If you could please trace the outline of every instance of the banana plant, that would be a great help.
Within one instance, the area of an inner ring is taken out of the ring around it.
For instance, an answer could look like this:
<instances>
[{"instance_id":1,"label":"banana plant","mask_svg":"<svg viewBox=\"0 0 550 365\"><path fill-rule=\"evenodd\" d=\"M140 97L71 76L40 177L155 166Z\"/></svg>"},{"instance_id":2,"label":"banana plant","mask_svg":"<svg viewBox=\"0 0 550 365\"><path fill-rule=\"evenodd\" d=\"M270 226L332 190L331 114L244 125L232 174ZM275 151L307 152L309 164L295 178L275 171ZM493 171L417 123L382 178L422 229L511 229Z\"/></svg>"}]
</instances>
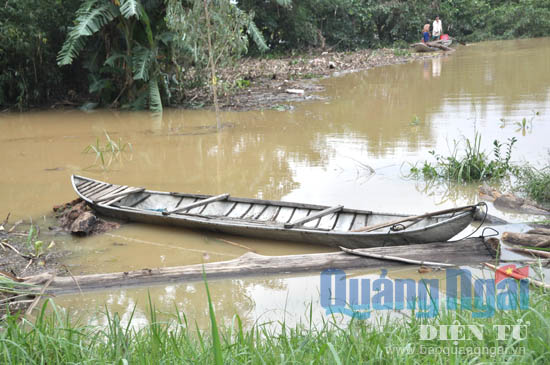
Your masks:
<instances>
[{"instance_id":1,"label":"banana plant","mask_svg":"<svg viewBox=\"0 0 550 365\"><path fill-rule=\"evenodd\" d=\"M68 35L57 57L58 66L69 65L84 52L87 42L92 38L98 38L103 47L90 47L105 53L86 58L90 60L103 59L100 68L89 64L87 69L104 74L111 78L105 79L91 74L90 92L100 92L104 86L114 83L117 96L110 102L114 104L124 99L128 107L140 109L147 105L151 111L161 112L163 106L159 84L162 77L160 59L162 47L167 46L171 39L170 33L165 31L163 16L163 0L86 0L77 11L74 25L69 28ZM155 16L151 20L150 15Z\"/></svg>"}]
</instances>

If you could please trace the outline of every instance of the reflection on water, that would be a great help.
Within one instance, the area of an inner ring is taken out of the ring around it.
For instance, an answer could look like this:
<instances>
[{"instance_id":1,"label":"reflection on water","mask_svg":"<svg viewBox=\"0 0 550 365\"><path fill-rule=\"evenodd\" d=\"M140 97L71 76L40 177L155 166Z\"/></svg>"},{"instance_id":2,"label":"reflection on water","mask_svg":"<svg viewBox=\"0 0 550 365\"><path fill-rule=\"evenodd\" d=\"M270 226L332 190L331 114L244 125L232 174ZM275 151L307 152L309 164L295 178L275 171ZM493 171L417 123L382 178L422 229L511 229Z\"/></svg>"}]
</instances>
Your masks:
<instances>
[{"instance_id":1,"label":"reflection on water","mask_svg":"<svg viewBox=\"0 0 550 365\"><path fill-rule=\"evenodd\" d=\"M177 191L289 200L331 205L339 204L378 211L414 213L476 202L475 187L454 188L431 187L404 178L405 162L413 163L428 158L430 149L446 155L455 141L481 132L483 145L490 154L493 139L518 138L514 159L539 164L548 160L550 125L550 39L482 43L460 48L451 55L402 65L389 66L323 80L327 101L297 104L293 110L282 112L271 110L223 113L224 128L217 133L214 113L207 111L168 110L161 116L139 113L99 111L88 113L77 111L0 114L0 154L3 158L0 179L0 216L5 217L9 211L13 220L46 215L53 205L72 200L76 196L69 185L69 175L76 173L107 181L165 191ZM246 251L211 234L133 224L109 235L80 239L61 237L55 239L76 252L68 262L73 272L114 271L151 267L191 264L235 258ZM131 144L134 148L119 160L114 160L107 170L88 167L94 163L94 155L81 153L86 146L104 138L104 132ZM310 245L252 240L235 237L222 237L247 246L259 253L275 255L323 251L327 249ZM128 296L127 306L136 301L140 289L91 295L98 303L110 296ZM286 289L255 291L254 302L282 295ZM238 310L247 311L245 295L231 298ZM516 123L537 113L528 127L519 129ZM509 214L490 211L511 219L519 219ZM76 296L66 302L78 303ZM186 304L178 295L176 302ZM214 291L223 289L222 283Z\"/></svg>"}]
</instances>

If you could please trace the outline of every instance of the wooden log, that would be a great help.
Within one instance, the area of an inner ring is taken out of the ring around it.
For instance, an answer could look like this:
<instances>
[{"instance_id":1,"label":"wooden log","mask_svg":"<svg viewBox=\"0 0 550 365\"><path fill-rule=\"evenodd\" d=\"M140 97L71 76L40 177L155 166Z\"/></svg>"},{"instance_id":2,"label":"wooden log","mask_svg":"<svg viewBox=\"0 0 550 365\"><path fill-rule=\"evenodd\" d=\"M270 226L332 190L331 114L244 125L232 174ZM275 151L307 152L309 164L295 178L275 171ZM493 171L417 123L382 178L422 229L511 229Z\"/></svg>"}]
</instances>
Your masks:
<instances>
[{"instance_id":1,"label":"wooden log","mask_svg":"<svg viewBox=\"0 0 550 365\"><path fill-rule=\"evenodd\" d=\"M546 251L530 249L525 248L521 247L509 247L510 250L517 252L531 255L546 258L550 258L550 252Z\"/></svg>"},{"instance_id":2,"label":"wooden log","mask_svg":"<svg viewBox=\"0 0 550 365\"><path fill-rule=\"evenodd\" d=\"M306 223L311 221L329 214L332 213L340 211L343 209L343 205L338 205L321 211L315 214L310 215L292 222L290 223L285 223L284 226L286 228L292 228L296 226L305 224Z\"/></svg>"},{"instance_id":3,"label":"wooden log","mask_svg":"<svg viewBox=\"0 0 550 365\"><path fill-rule=\"evenodd\" d=\"M510 243L524 246L545 247L550 247L550 236L546 235L534 234L519 233L513 232L504 232L502 235L502 240Z\"/></svg>"},{"instance_id":4,"label":"wooden log","mask_svg":"<svg viewBox=\"0 0 550 365\"><path fill-rule=\"evenodd\" d=\"M236 259L228 261L167 268L145 269L133 271L104 274L96 274L71 277L55 277L50 284L46 293L65 293L103 289L175 282L201 281L204 268L209 280L216 279L223 279L246 276L306 272L318 272L328 268L339 269L367 269L398 266L403 264L395 261L384 261L352 255L342 252L280 256L264 256L249 252ZM479 263L491 260L493 257L484 244L482 238L471 238L460 241L401 246L383 247L356 250L356 252L365 252L383 255L396 254L405 259L422 260L427 260L456 265ZM51 277L48 273L35 276L24 278L27 283L40 285L46 283Z\"/></svg>"},{"instance_id":5,"label":"wooden log","mask_svg":"<svg viewBox=\"0 0 550 365\"><path fill-rule=\"evenodd\" d=\"M175 213L193 208L207 204L208 204L215 201L224 200L228 198L230 194L224 194L218 195L210 198L198 201L194 203L189 204L179 208L168 211L162 212L163 215L168 215L174 213Z\"/></svg>"},{"instance_id":6,"label":"wooden log","mask_svg":"<svg viewBox=\"0 0 550 365\"><path fill-rule=\"evenodd\" d=\"M531 234L546 235L550 235L550 229L548 228L534 228L536 229L532 229L528 231L527 230L527 234Z\"/></svg>"}]
</instances>

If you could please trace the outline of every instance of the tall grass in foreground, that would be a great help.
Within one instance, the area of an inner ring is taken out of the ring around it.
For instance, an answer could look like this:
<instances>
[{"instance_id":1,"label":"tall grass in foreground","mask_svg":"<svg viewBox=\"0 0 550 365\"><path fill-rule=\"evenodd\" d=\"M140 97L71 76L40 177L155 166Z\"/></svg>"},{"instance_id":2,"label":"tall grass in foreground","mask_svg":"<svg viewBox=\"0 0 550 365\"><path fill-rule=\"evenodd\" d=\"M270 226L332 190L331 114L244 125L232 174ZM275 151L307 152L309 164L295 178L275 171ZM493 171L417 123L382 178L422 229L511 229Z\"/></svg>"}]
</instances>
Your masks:
<instances>
[{"instance_id":1,"label":"tall grass in foreground","mask_svg":"<svg viewBox=\"0 0 550 365\"><path fill-rule=\"evenodd\" d=\"M139 329L133 329L131 317L128 324L123 325L118 314L108 315L108 326L99 328L72 323L70 316L61 312L51 301L47 301L34 322L12 316L0 325L0 363L12 364L31 363L98 363L129 364L194 363L211 364L223 357L223 364L325 363L329 364L388 363L402 364L429 363L475 364L484 363L543 364L550 358L550 297L548 293L532 291L529 310L496 311L494 318L473 319L470 311L443 311L434 319L417 319L413 316L402 321L382 320L377 323L354 320L343 328L330 318L319 325L308 323L289 328L282 322L278 330L273 330L271 324L257 325L249 329L243 329L241 319L236 315L231 326L219 330L215 320L214 311L210 311L212 322L212 334L219 331L220 340L217 344L207 332L198 330L183 314L177 312L168 320L159 322L154 307L150 306L150 324ZM420 340L420 329L423 324L438 325L484 325L484 340L480 341L465 332L465 339L455 342L436 339L425 341ZM499 340L492 325L515 325L519 323L527 324L525 339L517 340L510 337L503 341ZM493 351L482 352L481 348L498 349Z\"/></svg>"}]
</instances>

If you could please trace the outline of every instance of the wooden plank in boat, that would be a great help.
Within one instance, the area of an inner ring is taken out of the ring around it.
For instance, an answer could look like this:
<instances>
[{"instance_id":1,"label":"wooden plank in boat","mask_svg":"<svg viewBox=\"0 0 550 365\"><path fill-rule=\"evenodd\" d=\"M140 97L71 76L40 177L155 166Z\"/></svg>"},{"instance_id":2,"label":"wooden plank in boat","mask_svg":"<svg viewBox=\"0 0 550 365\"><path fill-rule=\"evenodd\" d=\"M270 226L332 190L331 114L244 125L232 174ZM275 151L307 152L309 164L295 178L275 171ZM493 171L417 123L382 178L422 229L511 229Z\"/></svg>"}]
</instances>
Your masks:
<instances>
[{"instance_id":1,"label":"wooden plank in boat","mask_svg":"<svg viewBox=\"0 0 550 365\"><path fill-rule=\"evenodd\" d=\"M86 187L83 189L79 190L80 193L84 195L88 194L87 193L100 186L105 183L95 182L90 185Z\"/></svg>"},{"instance_id":2,"label":"wooden plank in boat","mask_svg":"<svg viewBox=\"0 0 550 365\"><path fill-rule=\"evenodd\" d=\"M267 205L261 204L254 204L251 208L242 218L243 219L254 219L257 215L263 211L266 206Z\"/></svg>"},{"instance_id":3,"label":"wooden plank in boat","mask_svg":"<svg viewBox=\"0 0 550 365\"><path fill-rule=\"evenodd\" d=\"M104 195L99 199L93 202L96 203L114 198L114 195L122 192L128 189L132 189L132 187L124 186L120 186L120 187L105 195Z\"/></svg>"},{"instance_id":4,"label":"wooden plank in boat","mask_svg":"<svg viewBox=\"0 0 550 365\"><path fill-rule=\"evenodd\" d=\"M119 185L114 185L95 193L87 196L92 201L100 197L110 193L120 187Z\"/></svg>"},{"instance_id":5,"label":"wooden plank in boat","mask_svg":"<svg viewBox=\"0 0 550 365\"><path fill-rule=\"evenodd\" d=\"M357 215L353 224L350 230L352 230L364 227L367 225L367 221L368 215L364 214L357 214Z\"/></svg>"},{"instance_id":6,"label":"wooden plank in boat","mask_svg":"<svg viewBox=\"0 0 550 365\"><path fill-rule=\"evenodd\" d=\"M349 213L340 213L336 224L334 228L334 230L341 231L348 231L353 223L354 222L355 214Z\"/></svg>"},{"instance_id":7,"label":"wooden plank in boat","mask_svg":"<svg viewBox=\"0 0 550 365\"><path fill-rule=\"evenodd\" d=\"M129 188L116 194L114 194L109 197L103 197L96 200L96 203L103 202L107 202L102 205L108 206L123 199L128 195L132 194L139 193L145 190L145 188Z\"/></svg>"},{"instance_id":8,"label":"wooden plank in boat","mask_svg":"<svg viewBox=\"0 0 550 365\"><path fill-rule=\"evenodd\" d=\"M174 213L188 210L191 214L192 212L192 208L198 207L201 206L201 207L205 205L215 201L224 200L228 198L229 194L225 193L227 194L222 194L206 199L201 200L184 206L181 206L176 209L171 210L169 211L163 212L163 215L168 215Z\"/></svg>"},{"instance_id":9,"label":"wooden plank in boat","mask_svg":"<svg viewBox=\"0 0 550 365\"><path fill-rule=\"evenodd\" d=\"M227 217L232 218L239 218L243 217L245 213L247 213L250 208L251 208L252 204L246 203L238 203L236 207L227 215Z\"/></svg>"},{"instance_id":10,"label":"wooden plank in boat","mask_svg":"<svg viewBox=\"0 0 550 365\"><path fill-rule=\"evenodd\" d=\"M263 221L268 221L275 217L278 211L278 207L271 205L267 206L266 207L266 208L262 213L257 219Z\"/></svg>"},{"instance_id":11,"label":"wooden plank in boat","mask_svg":"<svg viewBox=\"0 0 550 365\"><path fill-rule=\"evenodd\" d=\"M291 222L299 221L303 219L308 218L307 217L311 210L309 209L301 209L297 208L292 216L291 220L284 224L284 228L290 228L295 225ZM287 227L287 225L290 225L290 227Z\"/></svg>"},{"instance_id":12,"label":"wooden plank in boat","mask_svg":"<svg viewBox=\"0 0 550 365\"><path fill-rule=\"evenodd\" d=\"M95 183L93 182L95 181L87 181L81 184L77 185L77 188L79 192L83 190L84 189L85 189Z\"/></svg>"},{"instance_id":13,"label":"wooden plank in boat","mask_svg":"<svg viewBox=\"0 0 550 365\"><path fill-rule=\"evenodd\" d=\"M85 196L89 198L90 196L102 191L107 188L111 186L110 184L101 184L89 190L85 193Z\"/></svg>"},{"instance_id":14,"label":"wooden plank in boat","mask_svg":"<svg viewBox=\"0 0 550 365\"><path fill-rule=\"evenodd\" d=\"M317 228L321 229L325 229L332 230L334 226L336 220L338 216L338 213L334 213L329 215L322 217L320 222Z\"/></svg>"},{"instance_id":15,"label":"wooden plank in boat","mask_svg":"<svg viewBox=\"0 0 550 365\"><path fill-rule=\"evenodd\" d=\"M281 223L287 223L291 218L296 208L290 207L281 207L281 209L275 220L276 222Z\"/></svg>"},{"instance_id":16,"label":"wooden plank in boat","mask_svg":"<svg viewBox=\"0 0 550 365\"><path fill-rule=\"evenodd\" d=\"M285 228L290 228L298 226L306 223L310 221L317 220L315 219L332 213L341 211L343 208L342 204L338 206L336 206L322 210L323 211L312 212L308 210L308 214L302 218L295 214L291 223L285 224Z\"/></svg>"},{"instance_id":17,"label":"wooden plank in boat","mask_svg":"<svg viewBox=\"0 0 550 365\"><path fill-rule=\"evenodd\" d=\"M151 196L151 194L145 193L141 194L137 194L131 195L126 197L125 200L121 201L121 205L124 205L130 207L135 207L141 203L142 203Z\"/></svg>"},{"instance_id":18,"label":"wooden plank in boat","mask_svg":"<svg viewBox=\"0 0 550 365\"><path fill-rule=\"evenodd\" d=\"M206 207L201 213L201 214L213 216L225 216L225 214L231 207L234 203L229 202L225 201L217 201L209 204Z\"/></svg>"}]
</instances>

